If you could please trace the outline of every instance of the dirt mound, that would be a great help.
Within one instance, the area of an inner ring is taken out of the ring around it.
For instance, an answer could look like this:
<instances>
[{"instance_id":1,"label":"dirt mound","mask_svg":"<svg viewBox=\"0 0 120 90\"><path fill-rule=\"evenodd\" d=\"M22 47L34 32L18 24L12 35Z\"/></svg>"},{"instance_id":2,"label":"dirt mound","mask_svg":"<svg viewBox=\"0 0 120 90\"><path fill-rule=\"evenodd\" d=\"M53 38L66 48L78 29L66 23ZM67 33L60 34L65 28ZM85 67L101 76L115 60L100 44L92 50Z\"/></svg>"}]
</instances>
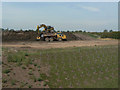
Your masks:
<instances>
[{"instance_id":1,"label":"dirt mound","mask_svg":"<svg viewBox=\"0 0 120 90\"><path fill-rule=\"evenodd\" d=\"M34 31L3 31L2 34L2 39L3 43L5 41L35 41L36 37L37 37L37 33Z\"/></svg>"},{"instance_id":2,"label":"dirt mound","mask_svg":"<svg viewBox=\"0 0 120 90\"><path fill-rule=\"evenodd\" d=\"M2 40L3 42L16 41L35 41L37 36L38 36L37 32L35 31L3 31L2 34ZM89 36L77 33L74 34L70 32L64 32L63 35L64 33L67 37L68 42L69 41L74 40L93 40L93 38Z\"/></svg>"},{"instance_id":3,"label":"dirt mound","mask_svg":"<svg viewBox=\"0 0 120 90\"><path fill-rule=\"evenodd\" d=\"M77 40L96 40L96 39L86 34L78 33L74 33L73 36L74 34L77 38Z\"/></svg>"},{"instance_id":4,"label":"dirt mound","mask_svg":"<svg viewBox=\"0 0 120 90\"><path fill-rule=\"evenodd\" d=\"M70 32L64 32L63 35L64 33L67 37L67 40L78 40L77 36L76 36Z\"/></svg>"},{"instance_id":5,"label":"dirt mound","mask_svg":"<svg viewBox=\"0 0 120 90\"><path fill-rule=\"evenodd\" d=\"M37 36L38 36L38 35L36 31L3 31L2 34L2 41L4 42L8 41L6 42L11 41L35 41ZM65 32L63 33L67 36L67 40L77 40L77 37L71 33L69 32Z\"/></svg>"}]
</instances>

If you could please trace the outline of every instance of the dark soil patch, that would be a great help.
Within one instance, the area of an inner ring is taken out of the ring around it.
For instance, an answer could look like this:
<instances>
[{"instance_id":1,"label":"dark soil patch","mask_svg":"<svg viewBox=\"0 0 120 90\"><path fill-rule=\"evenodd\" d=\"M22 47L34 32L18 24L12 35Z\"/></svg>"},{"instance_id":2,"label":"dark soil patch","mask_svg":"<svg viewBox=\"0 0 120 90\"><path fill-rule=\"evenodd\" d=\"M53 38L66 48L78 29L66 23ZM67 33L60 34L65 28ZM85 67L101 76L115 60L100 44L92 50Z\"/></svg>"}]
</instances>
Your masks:
<instances>
[{"instance_id":1,"label":"dark soil patch","mask_svg":"<svg viewBox=\"0 0 120 90\"><path fill-rule=\"evenodd\" d=\"M36 38L38 35L36 31L3 31L2 34L2 41L4 42L19 41L36 41ZM81 34L74 34L70 32L63 32L63 35L64 33L67 37L68 42L69 41L74 40L91 40L94 38L92 38L89 36L88 36ZM43 41L42 39L41 41Z\"/></svg>"},{"instance_id":2,"label":"dark soil patch","mask_svg":"<svg viewBox=\"0 0 120 90\"><path fill-rule=\"evenodd\" d=\"M73 34L70 32L64 32L63 35L64 33L67 37L67 39L68 41L73 40L78 40L78 37Z\"/></svg>"},{"instance_id":3,"label":"dark soil patch","mask_svg":"<svg viewBox=\"0 0 120 90\"><path fill-rule=\"evenodd\" d=\"M3 31L2 34L2 40L3 42L10 41L35 41L37 36L37 32L33 31Z\"/></svg>"}]
</instances>

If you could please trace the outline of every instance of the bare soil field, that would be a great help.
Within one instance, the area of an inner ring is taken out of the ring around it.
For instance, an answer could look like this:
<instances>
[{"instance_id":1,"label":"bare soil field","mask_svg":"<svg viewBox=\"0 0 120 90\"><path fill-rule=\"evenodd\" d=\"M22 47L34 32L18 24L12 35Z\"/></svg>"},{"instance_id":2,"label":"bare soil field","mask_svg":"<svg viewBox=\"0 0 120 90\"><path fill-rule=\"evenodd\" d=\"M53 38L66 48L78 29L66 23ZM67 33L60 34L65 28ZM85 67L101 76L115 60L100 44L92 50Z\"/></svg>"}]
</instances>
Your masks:
<instances>
[{"instance_id":1,"label":"bare soil field","mask_svg":"<svg viewBox=\"0 0 120 90\"><path fill-rule=\"evenodd\" d=\"M30 42L21 41L17 42L3 42L2 45L4 47L10 47L19 48L17 47L22 48L31 48L44 49L55 48L59 48L74 47L88 46L92 46L105 45L117 45L118 44L118 40L93 40L89 41L70 41L56 42L58 41L54 42L46 42L42 41L38 42L40 41L36 42L38 41Z\"/></svg>"}]
</instances>

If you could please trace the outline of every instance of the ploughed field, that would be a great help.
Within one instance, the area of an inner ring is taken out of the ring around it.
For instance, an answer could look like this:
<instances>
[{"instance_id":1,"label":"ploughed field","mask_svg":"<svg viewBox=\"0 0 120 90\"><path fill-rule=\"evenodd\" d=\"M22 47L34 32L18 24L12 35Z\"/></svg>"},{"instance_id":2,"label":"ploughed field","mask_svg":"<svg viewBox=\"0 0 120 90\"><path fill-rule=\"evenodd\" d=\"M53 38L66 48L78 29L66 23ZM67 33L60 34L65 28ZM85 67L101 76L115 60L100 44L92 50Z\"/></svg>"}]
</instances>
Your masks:
<instances>
[{"instance_id":1,"label":"ploughed field","mask_svg":"<svg viewBox=\"0 0 120 90\"><path fill-rule=\"evenodd\" d=\"M12 88L14 87L19 88L50 88L48 87L53 88L55 87L60 88L76 88L74 87L81 88L117 88L118 86L118 48L117 43L116 45L94 46L73 47L61 48L44 48L46 49L38 48L33 48L9 47L5 47L3 46L2 50L3 54L2 67L3 71L2 72L3 78L2 83L3 81L3 87Z\"/></svg>"}]
</instances>

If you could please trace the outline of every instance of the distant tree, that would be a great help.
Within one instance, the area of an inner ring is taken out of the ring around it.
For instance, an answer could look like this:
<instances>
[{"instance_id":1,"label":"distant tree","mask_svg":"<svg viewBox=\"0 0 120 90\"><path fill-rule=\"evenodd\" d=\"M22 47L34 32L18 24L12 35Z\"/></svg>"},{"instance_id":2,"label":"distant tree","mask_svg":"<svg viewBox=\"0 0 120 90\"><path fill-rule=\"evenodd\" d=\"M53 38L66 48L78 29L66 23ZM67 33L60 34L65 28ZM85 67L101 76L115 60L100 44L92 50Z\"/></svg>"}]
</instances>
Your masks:
<instances>
[{"instance_id":1,"label":"distant tree","mask_svg":"<svg viewBox=\"0 0 120 90\"><path fill-rule=\"evenodd\" d=\"M35 30L32 29L27 30L31 32Z\"/></svg>"},{"instance_id":2,"label":"distant tree","mask_svg":"<svg viewBox=\"0 0 120 90\"><path fill-rule=\"evenodd\" d=\"M105 29L104 32L108 32L109 31Z\"/></svg>"},{"instance_id":3,"label":"distant tree","mask_svg":"<svg viewBox=\"0 0 120 90\"><path fill-rule=\"evenodd\" d=\"M28 32L28 30L25 30L25 32Z\"/></svg>"},{"instance_id":4,"label":"distant tree","mask_svg":"<svg viewBox=\"0 0 120 90\"><path fill-rule=\"evenodd\" d=\"M111 32L113 32L113 30L108 31Z\"/></svg>"},{"instance_id":5,"label":"distant tree","mask_svg":"<svg viewBox=\"0 0 120 90\"><path fill-rule=\"evenodd\" d=\"M74 32L79 32L77 30Z\"/></svg>"},{"instance_id":6,"label":"distant tree","mask_svg":"<svg viewBox=\"0 0 120 90\"><path fill-rule=\"evenodd\" d=\"M8 31L10 29L8 28L4 30Z\"/></svg>"},{"instance_id":7,"label":"distant tree","mask_svg":"<svg viewBox=\"0 0 120 90\"><path fill-rule=\"evenodd\" d=\"M82 30L79 30L79 32L82 32Z\"/></svg>"},{"instance_id":8,"label":"distant tree","mask_svg":"<svg viewBox=\"0 0 120 90\"><path fill-rule=\"evenodd\" d=\"M86 32L84 29L84 34Z\"/></svg>"},{"instance_id":9,"label":"distant tree","mask_svg":"<svg viewBox=\"0 0 120 90\"><path fill-rule=\"evenodd\" d=\"M14 29L10 29L10 31L14 31Z\"/></svg>"},{"instance_id":10,"label":"distant tree","mask_svg":"<svg viewBox=\"0 0 120 90\"><path fill-rule=\"evenodd\" d=\"M3 27L1 30L4 31Z\"/></svg>"},{"instance_id":11,"label":"distant tree","mask_svg":"<svg viewBox=\"0 0 120 90\"><path fill-rule=\"evenodd\" d=\"M20 31L23 31L21 28Z\"/></svg>"},{"instance_id":12,"label":"distant tree","mask_svg":"<svg viewBox=\"0 0 120 90\"><path fill-rule=\"evenodd\" d=\"M66 31L69 32L69 30Z\"/></svg>"}]
</instances>

